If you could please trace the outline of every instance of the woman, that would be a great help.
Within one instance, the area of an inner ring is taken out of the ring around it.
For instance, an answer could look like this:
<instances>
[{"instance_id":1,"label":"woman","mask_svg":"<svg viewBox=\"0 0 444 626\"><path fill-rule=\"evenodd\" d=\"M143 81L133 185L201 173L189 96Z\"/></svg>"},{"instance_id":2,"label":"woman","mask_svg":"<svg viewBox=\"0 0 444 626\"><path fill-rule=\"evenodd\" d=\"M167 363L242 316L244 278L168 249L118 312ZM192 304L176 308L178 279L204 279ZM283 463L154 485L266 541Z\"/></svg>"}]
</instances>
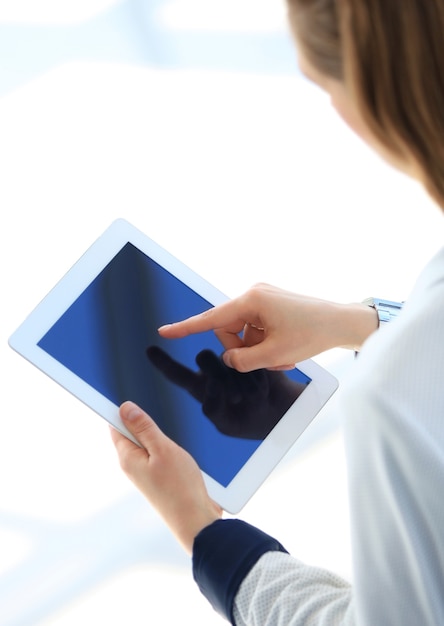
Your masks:
<instances>
[{"instance_id":1,"label":"woman","mask_svg":"<svg viewBox=\"0 0 444 626\"><path fill-rule=\"evenodd\" d=\"M148 416L130 402L121 405L121 419L144 447L139 448L117 432L112 432L122 467L158 511L193 559L193 572L198 585L216 609L235 624L410 625L444 625L444 508L441 503L444 483L444 248L428 263L397 320L380 329L375 309L365 305L341 305L296 295L264 285L256 286L243 296L196 317L159 329L162 336L172 338L214 329L225 347L224 362L242 372L258 368L288 369L301 360L338 345L361 350L352 379L341 395L350 488L353 560L353 587L332 573L305 565L290 556L277 541L239 520L223 520L221 510L209 499L198 469L188 454L166 438ZM330 94L333 106L353 130L389 162L421 182L442 210L444 206L444 0L288 0L289 17L302 71Z\"/></svg>"}]
</instances>

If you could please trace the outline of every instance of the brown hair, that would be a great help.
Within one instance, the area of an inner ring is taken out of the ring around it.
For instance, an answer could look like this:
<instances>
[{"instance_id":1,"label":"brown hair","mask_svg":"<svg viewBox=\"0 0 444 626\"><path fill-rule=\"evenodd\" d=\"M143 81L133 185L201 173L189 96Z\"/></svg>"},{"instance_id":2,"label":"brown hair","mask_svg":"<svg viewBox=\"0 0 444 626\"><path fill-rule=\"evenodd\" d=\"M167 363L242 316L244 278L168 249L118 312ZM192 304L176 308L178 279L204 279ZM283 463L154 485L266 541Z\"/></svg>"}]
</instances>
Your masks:
<instances>
[{"instance_id":1,"label":"brown hair","mask_svg":"<svg viewBox=\"0 0 444 626\"><path fill-rule=\"evenodd\" d=\"M422 180L427 190L444 210L444 0L287 0L291 26L307 60L321 73L335 79L344 81L366 124L377 139L393 154L409 163L413 161L422 173Z\"/></svg>"}]
</instances>

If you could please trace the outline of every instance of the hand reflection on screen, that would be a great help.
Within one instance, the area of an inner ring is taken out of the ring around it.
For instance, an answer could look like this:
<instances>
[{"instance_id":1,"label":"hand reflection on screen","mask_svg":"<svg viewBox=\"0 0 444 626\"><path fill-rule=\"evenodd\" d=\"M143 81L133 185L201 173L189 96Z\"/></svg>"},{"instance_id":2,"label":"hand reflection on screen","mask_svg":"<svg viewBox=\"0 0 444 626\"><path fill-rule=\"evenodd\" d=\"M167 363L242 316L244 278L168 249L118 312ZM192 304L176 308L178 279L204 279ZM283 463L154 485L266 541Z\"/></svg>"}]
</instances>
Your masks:
<instances>
[{"instance_id":1,"label":"hand reflection on screen","mask_svg":"<svg viewBox=\"0 0 444 626\"><path fill-rule=\"evenodd\" d=\"M210 350L204 350L198 353L195 360L200 371L195 372L172 358L163 350L155 345L147 349L148 358L170 381L188 391L202 406L203 413L222 434L245 439L264 439L305 388L306 384L293 381L282 371L273 371L262 369L246 373L241 373L225 365L220 357Z\"/></svg>"}]
</instances>

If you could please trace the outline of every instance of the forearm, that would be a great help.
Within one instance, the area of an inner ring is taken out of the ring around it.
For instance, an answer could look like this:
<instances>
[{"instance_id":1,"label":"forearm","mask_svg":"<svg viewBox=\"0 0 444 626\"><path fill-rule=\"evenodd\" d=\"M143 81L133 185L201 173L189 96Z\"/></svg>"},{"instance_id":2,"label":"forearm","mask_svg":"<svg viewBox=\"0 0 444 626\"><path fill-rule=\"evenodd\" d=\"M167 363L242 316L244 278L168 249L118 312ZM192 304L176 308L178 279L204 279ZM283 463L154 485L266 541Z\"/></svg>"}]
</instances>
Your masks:
<instances>
[{"instance_id":1,"label":"forearm","mask_svg":"<svg viewBox=\"0 0 444 626\"><path fill-rule=\"evenodd\" d=\"M333 573L318 567L311 567L286 554L275 552L267 552L257 563L242 583L235 598L233 614L235 626L301 626L307 624L314 626L356 626L352 589L349 583Z\"/></svg>"},{"instance_id":2,"label":"forearm","mask_svg":"<svg viewBox=\"0 0 444 626\"><path fill-rule=\"evenodd\" d=\"M217 521L203 529L195 538L193 549L193 575L201 591L217 612L233 623L233 611L234 599L243 580L263 554L272 551L285 551L282 545L274 539L256 528L242 521L229 519Z\"/></svg>"},{"instance_id":3,"label":"forearm","mask_svg":"<svg viewBox=\"0 0 444 626\"><path fill-rule=\"evenodd\" d=\"M320 626L329 625L352 626L353 622L351 603L351 589L349 584L328 571L307 566L288 555L279 542L252 526L238 520L221 520L206 528L196 537L193 555L193 571L195 579L203 593L215 609L233 624L240 626L286 626L309 623Z\"/></svg>"}]
</instances>

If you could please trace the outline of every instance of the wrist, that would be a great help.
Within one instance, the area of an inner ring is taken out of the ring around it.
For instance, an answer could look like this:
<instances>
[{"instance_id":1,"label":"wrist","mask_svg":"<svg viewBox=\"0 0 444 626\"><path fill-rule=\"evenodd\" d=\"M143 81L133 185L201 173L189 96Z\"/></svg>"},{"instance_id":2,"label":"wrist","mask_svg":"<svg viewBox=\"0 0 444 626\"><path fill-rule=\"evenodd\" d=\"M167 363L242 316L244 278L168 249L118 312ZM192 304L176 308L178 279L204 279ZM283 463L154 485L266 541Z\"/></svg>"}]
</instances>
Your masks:
<instances>
[{"instance_id":1,"label":"wrist","mask_svg":"<svg viewBox=\"0 0 444 626\"><path fill-rule=\"evenodd\" d=\"M343 320L345 333L342 347L354 350L359 351L362 345L370 335L378 329L379 325L379 320L377 311L373 308L363 303L352 303L344 305L343 314Z\"/></svg>"},{"instance_id":2,"label":"wrist","mask_svg":"<svg viewBox=\"0 0 444 626\"><path fill-rule=\"evenodd\" d=\"M193 548L195 538L204 529L220 519L222 515L222 510L214 503L214 507L207 511L198 511L192 518L184 519L182 515L182 523L180 528L177 528L175 533L178 540L187 554L191 555Z\"/></svg>"}]
</instances>

